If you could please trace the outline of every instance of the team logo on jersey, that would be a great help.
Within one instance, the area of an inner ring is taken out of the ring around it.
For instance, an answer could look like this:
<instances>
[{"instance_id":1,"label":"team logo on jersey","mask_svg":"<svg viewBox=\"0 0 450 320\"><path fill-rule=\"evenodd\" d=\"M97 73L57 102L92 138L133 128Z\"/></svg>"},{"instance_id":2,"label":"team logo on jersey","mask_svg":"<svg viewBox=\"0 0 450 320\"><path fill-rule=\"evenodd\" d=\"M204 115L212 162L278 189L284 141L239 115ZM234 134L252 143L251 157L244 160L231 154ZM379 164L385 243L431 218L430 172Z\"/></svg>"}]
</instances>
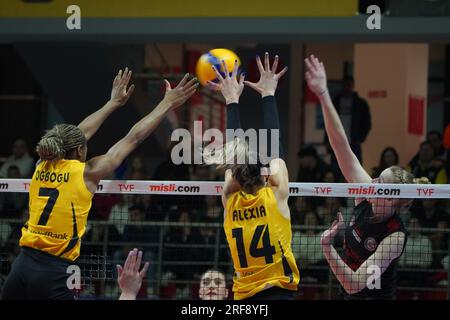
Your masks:
<instances>
[{"instance_id":1,"label":"team logo on jersey","mask_svg":"<svg viewBox=\"0 0 450 320\"><path fill-rule=\"evenodd\" d=\"M373 251L375 250L377 246L377 242L376 241L373 237L368 237L364 242L364 246L367 250L372 252Z\"/></svg>"}]
</instances>

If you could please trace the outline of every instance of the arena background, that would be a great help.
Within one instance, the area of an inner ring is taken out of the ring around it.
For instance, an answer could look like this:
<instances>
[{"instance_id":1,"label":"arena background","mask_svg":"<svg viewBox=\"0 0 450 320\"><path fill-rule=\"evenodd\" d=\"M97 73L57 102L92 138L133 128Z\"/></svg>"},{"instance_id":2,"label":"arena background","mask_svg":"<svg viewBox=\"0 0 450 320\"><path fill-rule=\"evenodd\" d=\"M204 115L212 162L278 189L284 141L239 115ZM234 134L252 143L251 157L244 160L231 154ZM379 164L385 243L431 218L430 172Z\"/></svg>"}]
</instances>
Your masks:
<instances>
[{"instance_id":1,"label":"arena background","mask_svg":"<svg viewBox=\"0 0 450 320\"><path fill-rule=\"evenodd\" d=\"M398 151L400 165L406 166L417 153L428 132L434 130L443 133L450 120L450 1L403 0L389 1L296 1L280 0L275 3L256 1L228 1L218 6L212 1L172 1L116 0L102 1L0 0L0 159L9 156L17 139L24 139L33 157L35 144L46 129L59 122L77 123L108 101L112 81L117 70L126 66L133 70L136 90L126 106L112 115L89 144L89 157L103 153L129 130L130 126L157 105L163 94L162 78L175 82L186 72L194 73L198 56L212 48L223 47L234 50L240 57L249 80L257 80L258 72L254 59L266 51L280 56L280 64L289 66L289 72L280 83L277 93L283 143L286 148L290 180L296 182L300 165L298 153L304 146L313 146L322 160L328 162L330 157L323 140L323 125L319 104L304 83L303 59L313 52L326 64L330 91L336 95L341 89L343 76L354 76L355 90L369 103L373 127L362 146L363 164L369 173L377 166L383 149L391 145ZM121 249L136 245L145 249L153 267L140 298L196 298L198 276L209 267L220 267L231 278L232 272L220 220L221 207L217 196L197 195L130 195L124 192L96 196L83 249L85 290L80 294L84 297L113 298L117 295L114 270L115 262L122 259ZM203 87L186 105L170 115L110 179L115 180L221 180L217 172L200 166L187 166L171 172L168 157L171 130L182 127L192 130L194 120L201 120L204 128L226 128L224 106L221 96ZM449 299L448 239L450 216L448 199L440 199L429 205L441 213L440 225L417 229L421 237L428 238L432 251L424 244L414 252L422 263L405 263L399 298ZM26 217L26 193L0 192L0 246L2 280L6 275L17 251L18 228ZM301 256L307 248L297 247L300 269L307 269L298 299L331 299L337 297L337 283L311 243L311 256ZM304 224L308 211L335 212L339 207L349 214L352 199L330 197L326 202L293 196L291 210L296 231L304 228L321 231L328 225L326 220ZM258 128L263 119L256 111L258 96L247 88L241 99L241 115L244 128ZM125 225L147 226L152 236L138 241L124 238ZM68 6L74 4L81 8L81 30L69 30L66 25ZM377 4L382 11L381 30L367 28L367 6ZM424 210L419 200L416 210ZM185 237L173 237L181 232ZM136 220L129 224L132 215Z\"/></svg>"}]
</instances>

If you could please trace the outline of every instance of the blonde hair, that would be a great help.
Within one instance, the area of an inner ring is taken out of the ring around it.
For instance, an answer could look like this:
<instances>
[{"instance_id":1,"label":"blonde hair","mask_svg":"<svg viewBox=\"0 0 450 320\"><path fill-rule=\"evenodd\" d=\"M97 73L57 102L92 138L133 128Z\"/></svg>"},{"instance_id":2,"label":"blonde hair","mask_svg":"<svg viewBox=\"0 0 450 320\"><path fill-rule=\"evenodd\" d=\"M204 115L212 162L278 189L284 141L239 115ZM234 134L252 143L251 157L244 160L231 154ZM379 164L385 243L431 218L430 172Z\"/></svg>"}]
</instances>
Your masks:
<instances>
[{"instance_id":1,"label":"blonde hair","mask_svg":"<svg viewBox=\"0 0 450 320\"><path fill-rule=\"evenodd\" d=\"M206 164L211 165L215 165L219 168L230 168L234 165L239 164L258 164L258 156L256 152L250 151L249 144L244 140L236 137L232 140L218 147L205 148L203 151L203 158Z\"/></svg>"},{"instance_id":2,"label":"blonde hair","mask_svg":"<svg viewBox=\"0 0 450 320\"><path fill-rule=\"evenodd\" d=\"M394 183L405 184L430 184L429 178L425 177L415 178L413 174L409 172L398 166L392 166L388 169L390 169L394 177Z\"/></svg>"},{"instance_id":3,"label":"blonde hair","mask_svg":"<svg viewBox=\"0 0 450 320\"><path fill-rule=\"evenodd\" d=\"M36 149L37 152L41 160L48 161L57 161L66 157L70 151L77 147L86 145L86 139L83 133L77 126L69 124L60 124L54 126L52 129L48 130L38 143Z\"/></svg>"},{"instance_id":4,"label":"blonde hair","mask_svg":"<svg viewBox=\"0 0 450 320\"><path fill-rule=\"evenodd\" d=\"M232 140L219 147L212 150L205 148L203 154L203 158L206 164L215 165L219 168L224 168L231 169L233 178L236 179L244 191L248 193L252 193L255 187L265 185L261 175L261 164L259 161L259 156L257 152L250 150L248 143L244 140L236 137Z\"/></svg>"}]
</instances>

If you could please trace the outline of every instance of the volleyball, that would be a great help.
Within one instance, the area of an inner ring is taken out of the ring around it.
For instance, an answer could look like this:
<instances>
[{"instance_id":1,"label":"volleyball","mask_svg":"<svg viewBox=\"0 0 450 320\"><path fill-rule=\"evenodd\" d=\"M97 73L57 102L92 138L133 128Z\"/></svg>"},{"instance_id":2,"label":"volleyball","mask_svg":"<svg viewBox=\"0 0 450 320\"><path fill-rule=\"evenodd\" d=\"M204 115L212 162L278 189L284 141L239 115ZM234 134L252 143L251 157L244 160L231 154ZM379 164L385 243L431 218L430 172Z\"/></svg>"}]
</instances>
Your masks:
<instances>
[{"instance_id":1,"label":"volleyball","mask_svg":"<svg viewBox=\"0 0 450 320\"><path fill-rule=\"evenodd\" d=\"M236 59L238 62L238 68L240 68L241 62L239 58L233 51L227 49L219 48L217 49L213 49L206 53L201 56L198 61L196 65L196 74L199 81L204 87L209 87L207 81L218 82L216 74L212 68L214 65L223 77L225 74L220 61L224 60L228 69L230 73L233 71Z\"/></svg>"}]
</instances>

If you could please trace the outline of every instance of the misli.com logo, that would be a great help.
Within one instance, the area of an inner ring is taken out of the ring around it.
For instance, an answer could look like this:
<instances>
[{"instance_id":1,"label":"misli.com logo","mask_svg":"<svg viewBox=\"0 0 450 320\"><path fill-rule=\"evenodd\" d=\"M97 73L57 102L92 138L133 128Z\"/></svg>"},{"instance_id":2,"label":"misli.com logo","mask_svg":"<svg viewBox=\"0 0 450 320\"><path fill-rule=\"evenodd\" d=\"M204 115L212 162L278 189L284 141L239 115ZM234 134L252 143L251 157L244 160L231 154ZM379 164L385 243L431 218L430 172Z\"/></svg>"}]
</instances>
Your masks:
<instances>
[{"instance_id":1,"label":"misli.com logo","mask_svg":"<svg viewBox=\"0 0 450 320\"><path fill-rule=\"evenodd\" d=\"M9 186L9 184L7 183L0 183L0 189L3 190L8 190Z\"/></svg>"},{"instance_id":2,"label":"misli.com logo","mask_svg":"<svg viewBox=\"0 0 450 320\"><path fill-rule=\"evenodd\" d=\"M348 194L351 195L370 195L393 196L397 196L401 194L401 190L397 188L376 188L375 186L371 186L369 187L360 187L348 188Z\"/></svg>"},{"instance_id":3,"label":"misli.com logo","mask_svg":"<svg viewBox=\"0 0 450 320\"><path fill-rule=\"evenodd\" d=\"M148 189L152 192L183 192L188 193L186 192L193 193L199 193L200 191L200 186L185 186L181 185L177 186L178 185L171 183L173 184L168 184L150 185Z\"/></svg>"}]
</instances>

